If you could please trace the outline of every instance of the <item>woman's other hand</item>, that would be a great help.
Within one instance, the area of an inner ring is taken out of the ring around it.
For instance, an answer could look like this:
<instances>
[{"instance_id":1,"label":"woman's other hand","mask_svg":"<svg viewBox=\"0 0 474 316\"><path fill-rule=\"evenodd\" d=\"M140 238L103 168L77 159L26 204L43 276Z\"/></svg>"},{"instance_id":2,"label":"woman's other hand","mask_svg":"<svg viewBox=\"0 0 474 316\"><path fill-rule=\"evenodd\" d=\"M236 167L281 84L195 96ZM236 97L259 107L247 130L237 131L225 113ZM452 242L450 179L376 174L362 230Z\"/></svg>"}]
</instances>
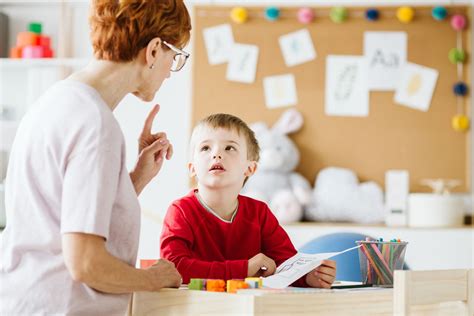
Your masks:
<instances>
[{"instance_id":1,"label":"woman's other hand","mask_svg":"<svg viewBox=\"0 0 474 316\"><path fill-rule=\"evenodd\" d=\"M172 156L173 152L173 147L167 138L166 134L162 132L152 134L151 131L154 119L160 108L159 105L155 105L146 118L142 132L139 138L139 154L137 163L134 169L130 174L133 184L138 195L143 189L158 173L161 169L165 158L169 160Z\"/></svg>"}]
</instances>

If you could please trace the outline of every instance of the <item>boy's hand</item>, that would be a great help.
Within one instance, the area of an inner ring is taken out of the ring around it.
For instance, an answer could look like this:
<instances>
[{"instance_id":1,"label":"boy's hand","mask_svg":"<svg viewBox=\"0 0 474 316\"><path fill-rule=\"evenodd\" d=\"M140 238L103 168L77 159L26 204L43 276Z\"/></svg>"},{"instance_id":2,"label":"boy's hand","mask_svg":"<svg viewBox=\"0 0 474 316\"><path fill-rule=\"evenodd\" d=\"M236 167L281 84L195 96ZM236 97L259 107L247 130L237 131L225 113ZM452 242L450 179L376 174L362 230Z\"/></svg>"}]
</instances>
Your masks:
<instances>
[{"instance_id":1,"label":"boy's hand","mask_svg":"<svg viewBox=\"0 0 474 316\"><path fill-rule=\"evenodd\" d=\"M265 277L274 274L276 267L274 260L268 257L262 253L260 253L248 260L248 277L258 277L262 276Z\"/></svg>"},{"instance_id":2,"label":"boy's hand","mask_svg":"<svg viewBox=\"0 0 474 316\"><path fill-rule=\"evenodd\" d=\"M150 267L146 269L150 275L149 278L152 283L151 291L156 291L162 288L179 288L182 282L181 276L173 263L164 259L160 259Z\"/></svg>"},{"instance_id":3,"label":"boy's hand","mask_svg":"<svg viewBox=\"0 0 474 316\"><path fill-rule=\"evenodd\" d=\"M323 260L321 265L307 274L306 277L306 282L310 287L319 288L331 288L333 282L334 282L336 275L336 262L332 260Z\"/></svg>"}]
</instances>

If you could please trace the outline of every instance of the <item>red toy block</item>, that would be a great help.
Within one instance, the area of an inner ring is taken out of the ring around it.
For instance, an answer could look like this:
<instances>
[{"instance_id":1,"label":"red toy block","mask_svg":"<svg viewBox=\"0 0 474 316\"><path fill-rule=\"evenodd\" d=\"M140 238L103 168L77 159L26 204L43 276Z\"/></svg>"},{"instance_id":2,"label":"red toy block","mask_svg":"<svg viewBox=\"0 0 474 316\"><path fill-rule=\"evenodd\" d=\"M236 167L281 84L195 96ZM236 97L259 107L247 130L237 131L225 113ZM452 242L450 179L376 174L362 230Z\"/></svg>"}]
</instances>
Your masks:
<instances>
[{"instance_id":1,"label":"red toy block","mask_svg":"<svg viewBox=\"0 0 474 316\"><path fill-rule=\"evenodd\" d=\"M45 47L50 48L51 42L51 38L49 36L41 35L39 37L39 45Z\"/></svg>"},{"instance_id":2,"label":"red toy block","mask_svg":"<svg viewBox=\"0 0 474 316\"><path fill-rule=\"evenodd\" d=\"M141 269L145 269L152 266L153 265L157 262L157 259L141 259L140 262L140 267Z\"/></svg>"}]
</instances>

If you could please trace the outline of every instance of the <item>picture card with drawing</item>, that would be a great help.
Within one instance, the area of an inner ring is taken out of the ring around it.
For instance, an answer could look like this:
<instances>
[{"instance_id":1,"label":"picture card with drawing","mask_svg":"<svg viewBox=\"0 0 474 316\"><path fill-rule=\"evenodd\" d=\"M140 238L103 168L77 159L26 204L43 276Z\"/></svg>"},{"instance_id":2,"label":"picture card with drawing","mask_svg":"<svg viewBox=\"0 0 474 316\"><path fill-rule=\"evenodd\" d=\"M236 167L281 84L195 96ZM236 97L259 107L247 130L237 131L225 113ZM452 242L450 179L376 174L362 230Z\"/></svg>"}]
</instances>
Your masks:
<instances>
[{"instance_id":1,"label":"picture card with drawing","mask_svg":"<svg viewBox=\"0 0 474 316\"><path fill-rule=\"evenodd\" d=\"M241 44L235 43L231 51L229 62L227 67L226 78L227 80L240 82L247 83L253 83L255 80L257 65L259 49L256 45Z\"/></svg>"},{"instance_id":2,"label":"picture card with drawing","mask_svg":"<svg viewBox=\"0 0 474 316\"><path fill-rule=\"evenodd\" d=\"M415 109L422 111L428 111L432 98L437 80L439 74L437 70L413 63L407 63L402 69L400 78L397 89L394 96L394 102Z\"/></svg>"},{"instance_id":3,"label":"picture card with drawing","mask_svg":"<svg viewBox=\"0 0 474 316\"><path fill-rule=\"evenodd\" d=\"M268 76L263 79L265 102L267 107L271 109L276 108L296 105L298 101L296 89L295 78L293 74L284 74L286 75Z\"/></svg>"},{"instance_id":4,"label":"picture card with drawing","mask_svg":"<svg viewBox=\"0 0 474 316\"><path fill-rule=\"evenodd\" d=\"M301 29L301 30L284 35L279 38L280 49L281 49L286 66L290 67L304 63L312 60L316 58L316 53L311 37L310 32L306 29Z\"/></svg>"},{"instance_id":5,"label":"picture card with drawing","mask_svg":"<svg viewBox=\"0 0 474 316\"><path fill-rule=\"evenodd\" d=\"M330 55L326 57L326 72L325 95L325 113L329 116L369 116L369 94L367 86L367 64L366 59L362 56Z\"/></svg>"},{"instance_id":6,"label":"picture card with drawing","mask_svg":"<svg viewBox=\"0 0 474 316\"><path fill-rule=\"evenodd\" d=\"M207 52L209 64L214 65L221 64L229 61L230 54L231 50L234 43L232 29L230 24L222 24L215 26L206 28L203 30L203 34L205 45Z\"/></svg>"},{"instance_id":7,"label":"picture card with drawing","mask_svg":"<svg viewBox=\"0 0 474 316\"><path fill-rule=\"evenodd\" d=\"M406 63L407 53L407 34L404 32L364 32L364 55L367 59L368 65L368 86L369 90L382 91L395 90L401 67Z\"/></svg>"}]
</instances>

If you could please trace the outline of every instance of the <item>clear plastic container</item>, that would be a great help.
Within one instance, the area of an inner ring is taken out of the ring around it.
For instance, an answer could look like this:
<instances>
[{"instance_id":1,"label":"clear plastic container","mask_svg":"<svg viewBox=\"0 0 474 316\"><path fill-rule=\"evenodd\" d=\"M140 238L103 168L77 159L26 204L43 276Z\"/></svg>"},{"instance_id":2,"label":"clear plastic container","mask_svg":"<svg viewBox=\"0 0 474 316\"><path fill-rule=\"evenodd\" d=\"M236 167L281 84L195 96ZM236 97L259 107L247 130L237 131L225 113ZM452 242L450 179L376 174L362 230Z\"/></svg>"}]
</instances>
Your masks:
<instances>
[{"instance_id":1,"label":"clear plastic container","mask_svg":"<svg viewBox=\"0 0 474 316\"><path fill-rule=\"evenodd\" d=\"M395 270L402 270L404 265L404 260L406 249L408 242L360 241L356 241L357 244L362 246L358 248L360 265L362 280L365 284L371 284L375 286L388 287L393 287L393 274Z\"/></svg>"}]
</instances>

